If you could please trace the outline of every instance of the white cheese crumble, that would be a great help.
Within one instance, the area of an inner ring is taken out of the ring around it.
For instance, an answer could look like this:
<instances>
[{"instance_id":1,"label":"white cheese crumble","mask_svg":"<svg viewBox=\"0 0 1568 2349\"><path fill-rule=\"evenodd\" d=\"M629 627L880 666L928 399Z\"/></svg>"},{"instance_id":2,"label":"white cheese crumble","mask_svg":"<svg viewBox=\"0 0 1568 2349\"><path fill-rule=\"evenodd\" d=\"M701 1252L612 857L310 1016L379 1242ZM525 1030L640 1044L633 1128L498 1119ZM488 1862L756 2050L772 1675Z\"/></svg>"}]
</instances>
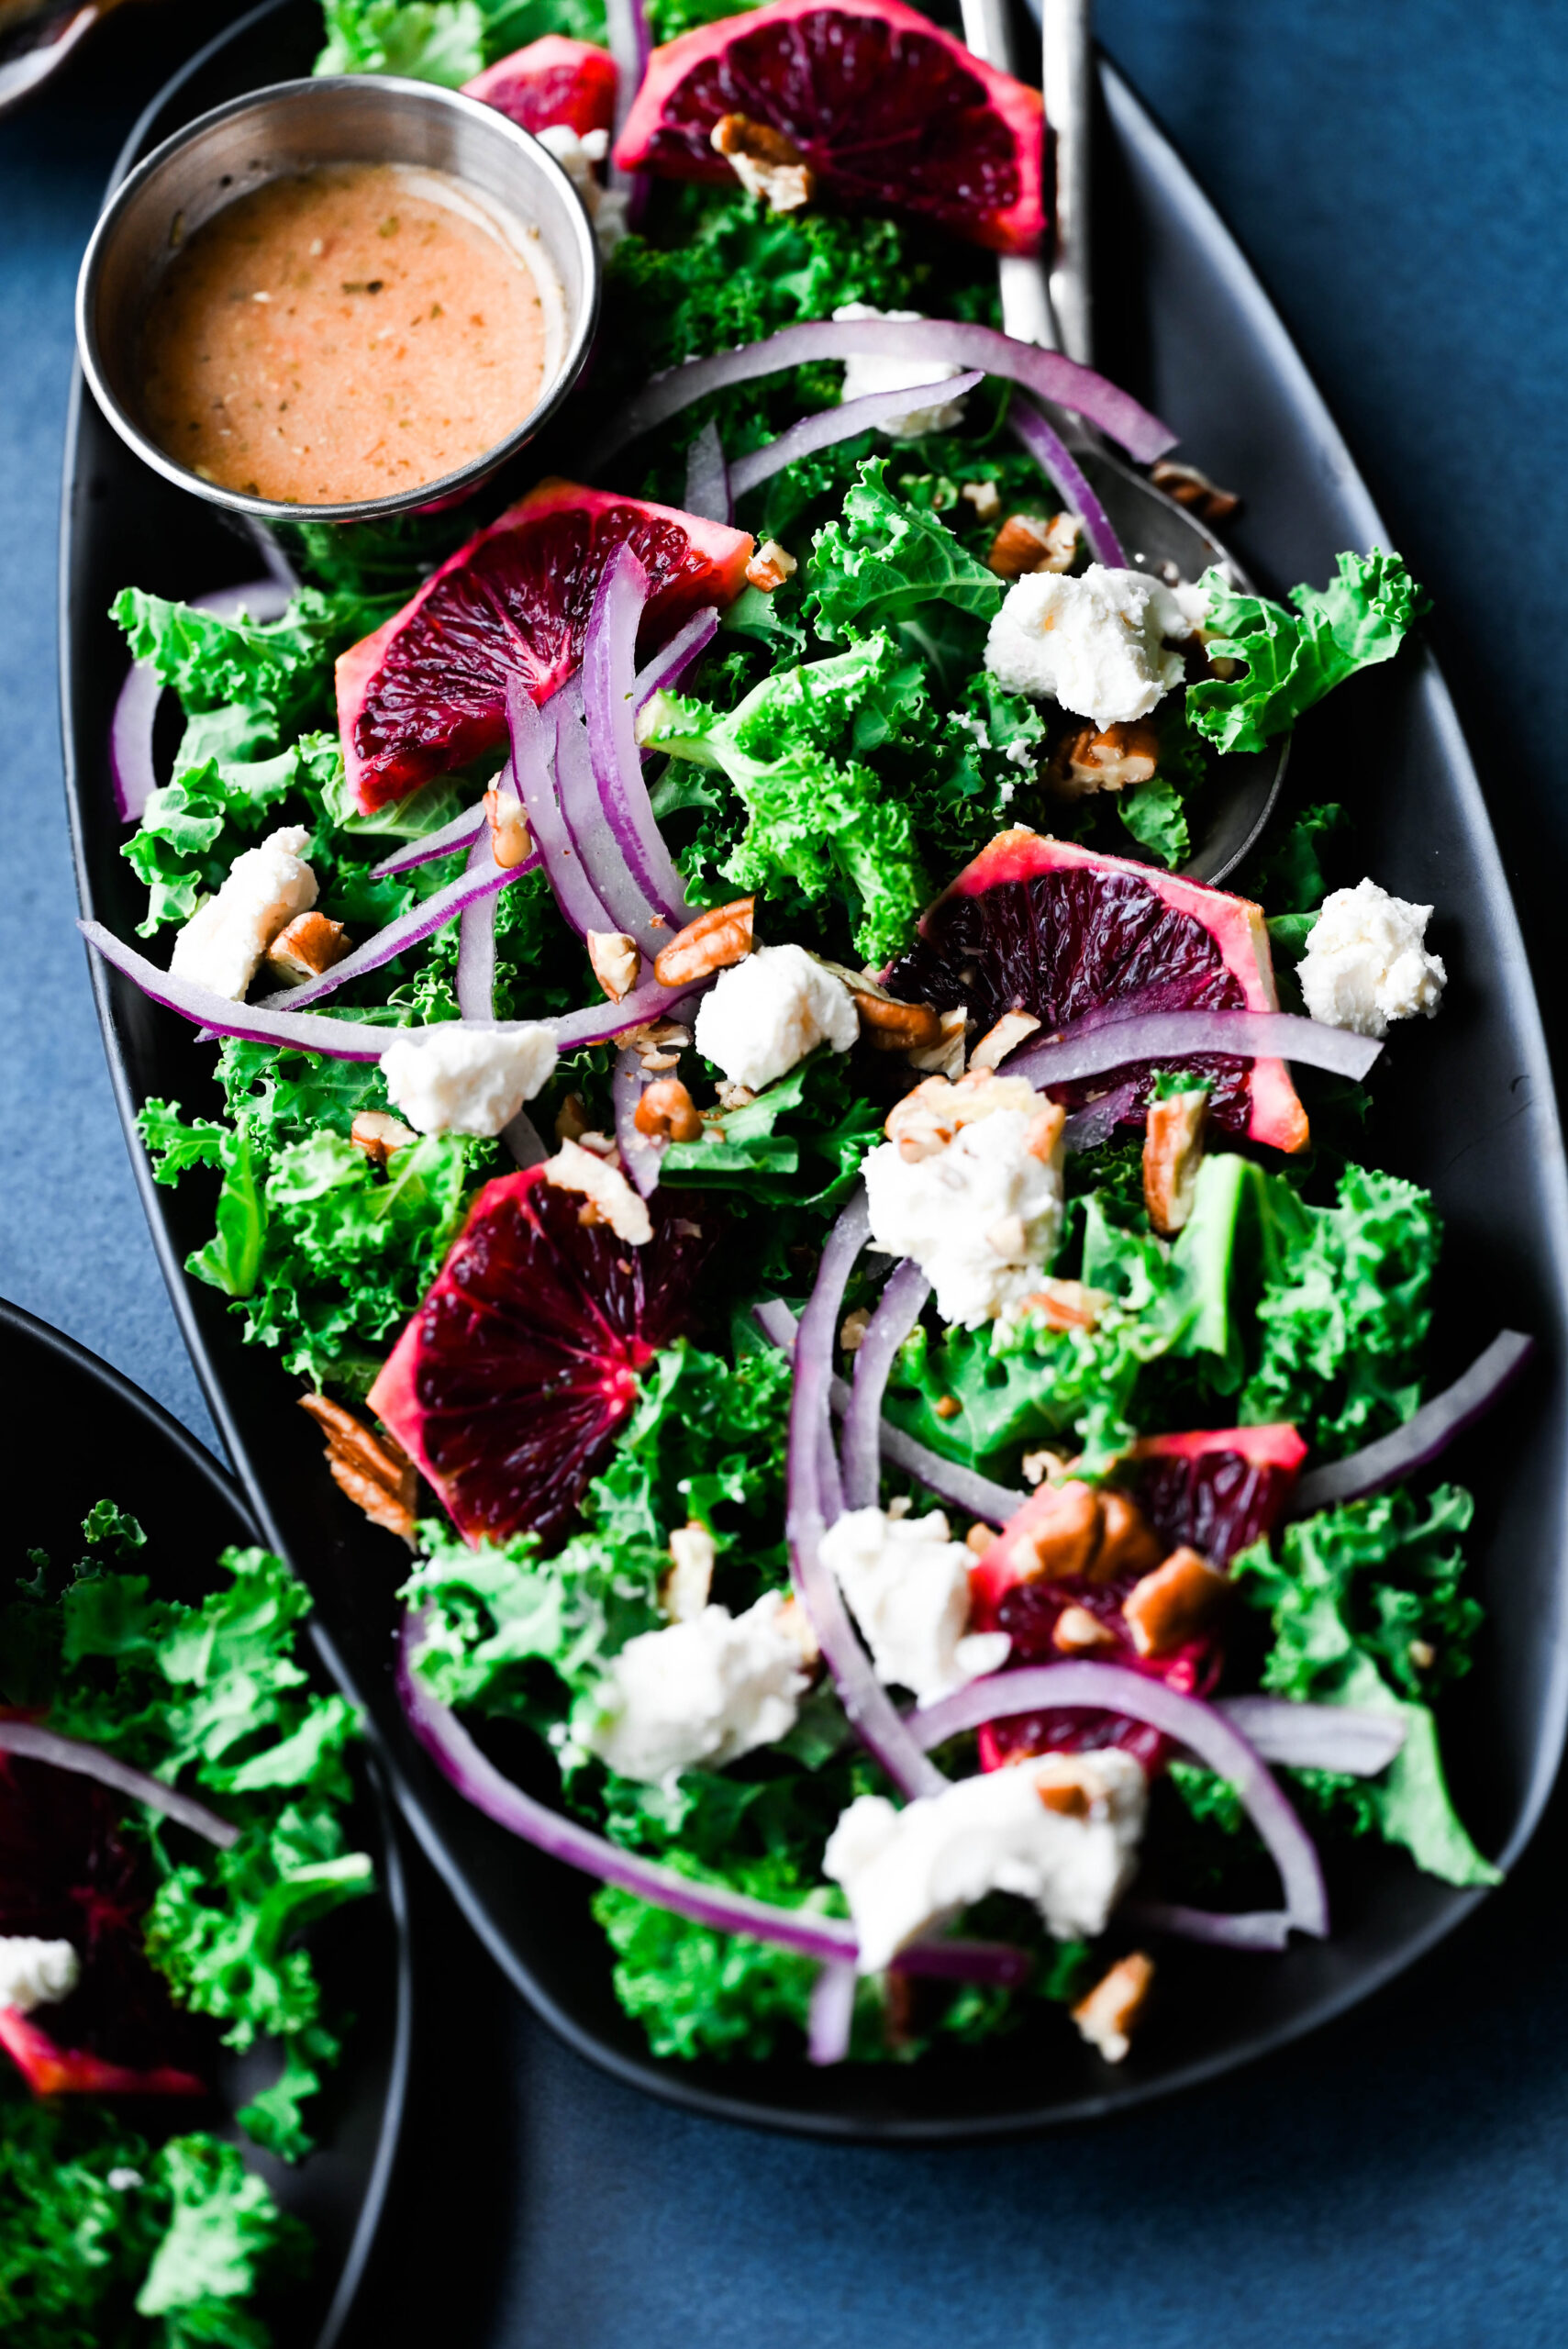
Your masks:
<instances>
[{"instance_id":1,"label":"white cheese crumble","mask_svg":"<svg viewBox=\"0 0 1568 2349\"><path fill-rule=\"evenodd\" d=\"M514 1030L471 1028L457 1022L444 1022L397 1036L379 1062L392 1103L419 1133L453 1131L483 1136L497 1135L550 1078L558 1058L553 1031L545 1024L530 1024Z\"/></svg>"},{"instance_id":2,"label":"white cheese crumble","mask_svg":"<svg viewBox=\"0 0 1568 2349\"><path fill-rule=\"evenodd\" d=\"M317 897L317 882L303 853L310 839L306 827L279 827L256 848L240 853L217 893L199 906L177 936L170 965L172 974L238 1002L243 1000L269 945L295 917L312 908Z\"/></svg>"},{"instance_id":3,"label":"white cheese crumble","mask_svg":"<svg viewBox=\"0 0 1568 2349\"><path fill-rule=\"evenodd\" d=\"M841 399L845 403L878 393L930 389L965 372L960 365L923 360L912 361L867 353L852 353L846 361ZM967 399L962 395L954 400L938 400L884 418L878 429L892 439L914 439L929 432L953 429L962 421ZM925 314L906 310L884 311L857 301L836 308L831 316L839 323L880 318L903 323L918 322Z\"/></svg>"},{"instance_id":4,"label":"white cheese crumble","mask_svg":"<svg viewBox=\"0 0 1568 2349\"><path fill-rule=\"evenodd\" d=\"M581 135L570 125L550 125L534 134L542 147L561 164L586 210L602 254L609 259L628 232L628 194L605 188L592 167L605 161L608 149L608 132L600 128Z\"/></svg>"},{"instance_id":5,"label":"white cheese crumble","mask_svg":"<svg viewBox=\"0 0 1568 2349\"><path fill-rule=\"evenodd\" d=\"M1424 936L1433 908L1395 897L1367 877L1352 888L1330 892L1310 933L1296 974L1308 1011L1315 1020L1381 1040L1392 1020L1437 1012L1447 979L1443 962L1425 950Z\"/></svg>"},{"instance_id":6,"label":"white cheese crumble","mask_svg":"<svg viewBox=\"0 0 1568 2349\"><path fill-rule=\"evenodd\" d=\"M799 1698L808 1684L798 1637L780 1617L788 1603L781 1593L770 1592L737 1619L721 1605L710 1604L692 1618L632 1638L616 1656L598 1691L598 1717L582 1735L582 1742L618 1775L651 1783L667 1783L698 1763L716 1767L785 1735L795 1723Z\"/></svg>"},{"instance_id":7,"label":"white cheese crumble","mask_svg":"<svg viewBox=\"0 0 1568 2349\"><path fill-rule=\"evenodd\" d=\"M786 1073L825 1041L837 1052L845 1052L855 1042L860 1027L853 1001L845 985L802 948L793 943L757 949L741 962L721 972L698 1009L695 1030L696 1048L733 1083L757 1093Z\"/></svg>"},{"instance_id":8,"label":"white cheese crumble","mask_svg":"<svg viewBox=\"0 0 1568 2349\"><path fill-rule=\"evenodd\" d=\"M951 1538L947 1518L939 1510L917 1518L887 1514L873 1506L842 1514L820 1543L822 1561L837 1578L854 1619L869 1643L879 1679L908 1689L923 1705L973 1679L1001 1667L1011 1644L1006 1632L968 1633L972 1553Z\"/></svg>"},{"instance_id":9,"label":"white cheese crumble","mask_svg":"<svg viewBox=\"0 0 1568 2349\"><path fill-rule=\"evenodd\" d=\"M826 1849L823 1872L844 1887L860 1946L858 1966L866 1975L884 1970L899 1951L995 1890L1032 1900L1051 1932L1059 1939L1092 1938L1101 1932L1133 1873L1146 1810L1146 1780L1137 1759L1116 1748L1086 1753L1040 1757L958 1781L937 1796L918 1798L900 1810L881 1795L861 1796L842 1813ZM1084 1798L1081 1814L1046 1807L1041 1791L1077 1787Z\"/></svg>"},{"instance_id":10,"label":"white cheese crumble","mask_svg":"<svg viewBox=\"0 0 1568 2349\"><path fill-rule=\"evenodd\" d=\"M913 1256L933 1286L943 1320L973 1329L1020 1302L1036 1287L1060 1241L1064 1204L1063 1176L1057 1154L1043 1162L1027 1147L1036 1118L1023 1109L1002 1109L962 1127L942 1149L910 1162L893 1141L877 1146L864 1162L873 1247L897 1257Z\"/></svg>"},{"instance_id":11,"label":"white cheese crumble","mask_svg":"<svg viewBox=\"0 0 1568 2349\"><path fill-rule=\"evenodd\" d=\"M66 1939L47 1940L28 1936L0 1936L0 2007L26 2015L40 2005L61 2002L75 1989L80 1978L80 1961L73 1944Z\"/></svg>"},{"instance_id":12,"label":"white cheese crumble","mask_svg":"<svg viewBox=\"0 0 1568 2349\"><path fill-rule=\"evenodd\" d=\"M1149 573L1092 565L1079 576L1042 572L1028 573L1014 583L989 629L984 665L1008 689L1039 698L1049 696L1101 728L1145 718L1185 674L1182 656L1164 648L1163 638L1187 639L1193 630L1169 588Z\"/></svg>"}]
</instances>

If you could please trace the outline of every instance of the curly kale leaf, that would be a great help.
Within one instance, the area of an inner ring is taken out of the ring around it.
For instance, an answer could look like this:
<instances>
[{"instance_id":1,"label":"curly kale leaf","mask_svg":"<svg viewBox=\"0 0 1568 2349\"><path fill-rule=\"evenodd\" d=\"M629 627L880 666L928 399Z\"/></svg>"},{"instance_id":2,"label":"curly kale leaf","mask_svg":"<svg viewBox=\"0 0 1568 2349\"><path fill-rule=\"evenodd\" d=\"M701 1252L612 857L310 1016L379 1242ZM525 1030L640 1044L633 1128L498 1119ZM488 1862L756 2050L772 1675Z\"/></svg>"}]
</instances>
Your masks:
<instances>
[{"instance_id":1,"label":"curly kale leaf","mask_svg":"<svg viewBox=\"0 0 1568 2349\"><path fill-rule=\"evenodd\" d=\"M1301 584L1289 591L1296 610L1237 591L1218 569L1207 572L1202 584L1209 594L1209 658L1245 663L1243 674L1230 679L1207 678L1188 688L1185 706L1194 726L1221 751L1262 751L1269 740L1287 732L1304 712L1359 669L1393 658L1427 600L1397 555L1377 549L1368 556L1340 552L1337 578L1322 592Z\"/></svg>"},{"instance_id":2,"label":"curly kale leaf","mask_svg":"<svg viewBox=\"0 0 1568 2349\"><path fill-rule=\"evenodd\" d=\"M918 627L933 604L951 606L975 624L975 657L967 663L971 673L980 668L981 630L1000 609L1004 590L997 577L966 551L936 512L898 499L887 487L885 458L862 462L859 479L845 496L842 518L818 531L811 548L807 607L822 635L831 640L863 636L906 622Z\"/></svg>"}]
</instances>

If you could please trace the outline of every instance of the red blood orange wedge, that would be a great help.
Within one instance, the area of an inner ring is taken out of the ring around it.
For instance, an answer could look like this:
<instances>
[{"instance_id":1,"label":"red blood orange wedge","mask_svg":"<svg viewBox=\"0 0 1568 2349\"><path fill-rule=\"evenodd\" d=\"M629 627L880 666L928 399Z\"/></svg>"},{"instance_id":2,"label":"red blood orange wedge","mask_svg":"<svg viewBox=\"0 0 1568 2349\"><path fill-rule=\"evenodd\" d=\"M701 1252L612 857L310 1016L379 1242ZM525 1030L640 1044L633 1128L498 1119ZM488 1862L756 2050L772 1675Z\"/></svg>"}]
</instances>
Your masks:
<instances>
[{"instance_id":1,"label":"red blood orange wedge","mask_svg":"<svg viewBox=\"0 0 1568 2349\"><path fill-rule=\"evenodd\" d=\"M606 49L559 34L549 34L504 57L462 86L464 94L486 103L531 133L555 126L568 126L580 136L595 129L609 129L613 122L617 81L615 62Z\"/></svg>"},{"instance_id":2,"label":"red blood orange wedge","mask_svg":"<svg viewBox=\"0 0 1568 2349\"><path fill-rule=\"evenodd\" d=\"M1006 1010L1021 1009L1039 1017L1047 1034L1075 1021L1147 1011L1229 1008L1267 1011L1278 1007L1262 909L1249 901L1151 867L1019 829L1000 834L962 871L922 918L916 946L885 974L892 993L947 1008L964 1002L982 1032ZM1283 1061L1203 1057L1190 1065L1212 1080L1209 1118L1221 1131L1240 1132L1290 1152L1308 1141L1307 1119ZM1075 1104L1136 1071L1078 1086L1052 1089ZM1145 1094L1130 1114L1140 1120Z\"/></svg>"},{"instance_id":3,"label":"red blood orange wedge","mask_svg":"<svg viewBox=\"0 0 1568 2349\"><path fill-rule=\"evenodd\" d=\"M482 1191L437 1280L403 1333L370 1393L370 1405L417 1463L463 1536L472 1542L532 1530L549 1545L564 1536L588 1483L638 1399L638 1375L688 1321L695 1280L718 1234L719 1218L705 1212L699 1221L660 1191L649 1201L654 1236L639 1249L622 1243L606 1225L584 1225L580 1195L553 1186L539 1166L494 1181Z\"/></svg>"},{"instance_id":4,"label":"red blood orange wedge","mask_svg":"<svg viewBox=\"0 0 1568 2349\"><path fill-rule=\"evenodd\" d=\"M336 669L338 711L348 778L361 809L371 813L437 776L499 747L506 739L505 693L508 678L520 676L536 704L544 701L578 666L598 577L617 547L629 544L650 573L651 591L639 640L644 651L659 647L698 607L728 604L740 591L753 540L744 533L676 510L549 479L461 549L383 627L341 655Z\"/></svg>"},{"instance_id":5,"label":"red blood orange wedge","mask_svg":"<svg viewBox=\"0 0 1568 2349\"><path fill-rule=\"evenodd\" d=\"M975 59L962 43L898 0L773 0L772 5L692 31L655 50L614 154L620 168L718 183L733 179L732 168L711 144L715 124L734 114L784 135L812 169L818 189L839 205L917 213L976 243L1002 252L1034 251L1043 230L1043 107L1039 93Z\"/></svg>"},{"instance_id":6,"label":"red blood orange wedge","mask_svg":"<svg viewBox=\"0 0 1568 2349\"><path fill-rule=\"evenodd\" d=\"M1307 1449L1293 1424L1276 1423L1226 1430L1209 1430L1143 1439L1134 1449L1130 1486L1146 1515L1170 1547L1189 1543L1217 1565L1226 1565L1239 1552L1274 1529L1289 1500Z\"/></svg>"}]
</instances>

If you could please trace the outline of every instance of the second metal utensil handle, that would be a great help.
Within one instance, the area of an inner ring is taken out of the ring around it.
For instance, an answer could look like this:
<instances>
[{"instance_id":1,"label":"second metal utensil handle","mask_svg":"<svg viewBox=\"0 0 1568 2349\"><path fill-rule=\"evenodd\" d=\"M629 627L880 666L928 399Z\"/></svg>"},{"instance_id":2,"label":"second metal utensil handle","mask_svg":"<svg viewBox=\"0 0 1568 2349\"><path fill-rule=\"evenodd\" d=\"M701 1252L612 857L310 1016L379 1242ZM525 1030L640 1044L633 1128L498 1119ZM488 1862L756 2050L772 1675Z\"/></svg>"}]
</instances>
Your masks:
<instances>
[{"instance_id":1,"label":"second metal utensil handle","mask_svg":"<svg viewBox=\"0 0 1568 2349\"><path fill-rule=\"evenodd\" d=\"M1083 364L1093 363L1093 310L1090 263L1090 172L1093 90L1092 0L1042 0L1042 84L1046 116L1054 133L1056 162L1054 258L1050 274L1050 294L1062 351Z\"/></svg>"}]
</instances>

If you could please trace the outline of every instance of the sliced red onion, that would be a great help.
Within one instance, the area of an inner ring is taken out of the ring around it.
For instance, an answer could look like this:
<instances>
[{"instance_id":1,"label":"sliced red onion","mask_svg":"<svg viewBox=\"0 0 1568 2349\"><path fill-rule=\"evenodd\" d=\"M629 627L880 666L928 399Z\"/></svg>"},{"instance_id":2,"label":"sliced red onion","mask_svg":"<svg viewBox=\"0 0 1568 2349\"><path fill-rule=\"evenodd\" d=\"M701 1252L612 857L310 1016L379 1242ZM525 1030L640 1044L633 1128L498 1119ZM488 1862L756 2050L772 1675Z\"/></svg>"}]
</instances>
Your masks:
<instances>
[{"instance_id":1,"label":"sliced red onion","mask_svg":"<svg viewBox=\"0 0 1568 2349\"><path fill-rule=\"evenodd\" d=\"M217 1847L227 1850L237 1841L239 1830L204 1804L166 1786L162 1781L124 1763L92 1743L54 1732L40 1725L19 1720L0 1719L0 1750L93 1779L128 1798L162 1813Z\"/></svg>"},{"instance_id":2,"label":"sliced red onion","mask_svg":"<svg viewBox=\"0 0 1568 2349\"><path fill-rule=\"evenodd\" d=\"M956 376L867 395L814 414L795 423L762 449L740 457L729 468L729 490L736 500L792 463L909 412L924 393L938 393L944 401L966 395L984 380L984 371L976 370Z\"/></svg>"},{"instance_id":3,"label":"sliced red onion","mask_svg":"<svg viewBox=\"0 0 1568 2349\"><path fill-rule=\"evenodd\" d=\"M702 398L815 361L840 361L860 353L938 365L951 363L1016 382L1051 405L1066 407L1096 425L1137 460L1148 462L1173 446L1176 437L1166 426L1108 380L1059 354L1019 341L987 327L943 319L909 321L873 318L860 320L818 320L798 324L760 341L683 364L655 376L614 418L590 461L590 471L599 471L621 448Z\"/></svg>"},{"instance_id":4,"label":"sliced red onion","mask_svg":"<svg viewBox=\"0 0 1568 2349\"><path fill-rule=\"evenodd\" d=\"M863 1186L859 1186L828 1236L812 1294L799 1324L793 1353L795 1374L790 1419L786 1527L795 1584L852 1728L895 1786L908 1798L940 1792L947 1782L917 1744L877 1676L851 1621L838 1583L820 1557L827 1503L823 1489L822 1446L831 1442L829 1396L833 1348L847 1282L869 1234L869 1214Z\"/></svg>"},{"instance_id":5,"label":"sliced red onion","mask_svg":"<svg viewBox=\"0 0 1568 2349\"><path fill-rule=\"evenodd\" d=\"M1302 1519L1331 1506L1376 1494L1424 1469L1494 1406L1522 1371L1536 1344L1531 1336L1505 1330L1452 1386L1421 1408L1401 1429L1344 1459L1312 1471L1298 1482L1289 1513Z\"/></svg>"},{"instance_id":6,"label":"sliced red onion","mask_svg":"<svg viewBox=\"0 0 1568 2349\"><path fill-rule=\"evenodd\" d=\"M581 688L589 750L600 800L626 867L651 909L677 931L693 918L681 876L658 829L642 775L641 753L635 733L636 639L650 591L649 573L628 543L617 549L600 577L585 636Z\"/></svg>"},{"instance_id":7,"label":"sliced red onion","mask_svg":"<svg viewBox=\"0 0 1568 2349\"><path fill-rule=\"evenodd\" d=\"M706 607L695 613L673 639L637 673L634 687L634 707L639 709L657 692L673 689L717 632L718 614L715 607Z\"/></svg>"},{"instance_id":8,"label":"sliced red onion","mask_svg":"<svg viewBox=\"0 0 1568 2349\"><path fill-rule=\"evenodd\" d=\"M930 1292L930 1283L914 1259L905 1259L888 1280L856 1353L851 1398L843 1416L840 1442L845 1504L851 1509L875 1507L880 1499L882 1407L891 1366L897 1351L914 1327Z\"/></svg>"},{"instance_id":9,"label":"sliced red onion","mask_svg":"<svg viewBox=\"0 0 1568 2349\"><path fill-rule=\"evenodd\" d=\"M390 878L470 845L487 828L486 811L483 802L463 811L438 829L407 843L370 869L370 879ZM531 865L539 861L537 851L528 861Z\"/></svg>"},{"instance_id":10,"label":"sliced red onion","mask_svg":"<svg viewBox=\"0 0 1568 2349\"><path fill-rule=\"evenodd\" d=\"M495 963L495 930L496 891L470 901L460 917L459 943L455 974L455 993L462 1019L466 1022L489 1025L495 1020L494 988ZM482 834L473 843L465 865L468 873L482 871L493 861L490 839Z\"/></svg>"},{"instance_id":11,"label":"sliced red onion","mask_svg":"<svg viewBox=\"0 0 1568 2349\"><path fill-rule=\"evenodd\" d=\"M501 1130L500 1137L516 1164L521 1171L543 1163L552 1154L526 1111L521 1109Z\"/></svg>"},{"instance_id":12,"label":"sliced red onion","mask_svg":"<svg viewBox=\"0 0 1568 2349\"><path fill-rule=\"evenodd\" d=\"M527 865L505 868L495 863L488 829L476 842L463 873L385 926L330 969L309 980L260 998L259 1008L268 1011L301 1011L330 996L350 982L380 968L428 937L480 899L500 892L521 875Z\"/></svg>"},{"instance_id":13,"label":"sliced red onion","mask_svg":"<svg viewBox=\"0 0 1568 2349\"><path fill-rule=\"evenodd\" d=\"M126 822L139 821L157 782L153 753L154 728L163 689L152 661L132 663L116 705L109 741L111 776L118 815ZM270 577L194 599L191 607L229 620L243 613L262 623L279 617L290 602L295 589Z\"/></svg>"},{"instance_id":14,"label":"sliced red onion","mask_svg":"<svg viewBox=\"0 0 1568 2349\"><path fill-rule=\"evenodd\" d=\"M1299 1820L1254 1745L1214 1706L1123 1666L1088 1662L1062 1662L986 1676L911 1714L906 1726L922 1746L933 1746L992 1720L1061 1708L1103 1710L1146 1723L1187 1750L1235 1787L1280 1870L1289 1923L1320 1938L1329 1932L1328 1899L1317 1852Z\"/></svg>"},{"instance_id":15,"label":"sliced red onion","mask_svg":"<svg viewBox=\"0 0 1568 2349\"><path fill-rule=\"evenodd\" d=\"M108 963L134 982L150 1000L173 1011L217 1037L232 1036L277 1047L315 1052L327 1057L358 1061L378 1061L398 1030L306 1013L269 1010L261 1006L237 1004L209 989L177 977L126 946L100 923L80 919L77 925L87 942Z\"/></svg>"},{"instance_id":16,"label":"sliced red onion","mask_svg":"<svg viewBox=\"0 0 1568 2349\"><path fill-rule=\"evenodd\" d=\"M917 1478L940 1498L998 1527L1006 1524L1029 1497L1027 1493L1005 1487L926 1447L884 1419L881 1430L880 1442L883 1460ZM795 1318L787 1304L775 1298L753 1306L753 1319L770 1341L785 1353L793 1352L796 1330ZM830 1389L831 1409L841 1417L849 1406L851 1390L847 1381L835 1377Z\"/></svg>"},{"instance_id":17,"label":"sliced red onion","mask_svg":"<svg viewBox=\"0 0 1568 2349\"><path fill-rule=\"evenodd\" d=\"M613 1084L613 1094L616 1139L625 1170L640 1196L646 1198L658 1187L662 1152L639 1130L634 1119L642 1093L652 1078L643 1068L636 1049L628 1046L618 1052Z\"/></svg>"},{"instance_id":18,"label":"sliced red onion","mask_svg":"<svg viewBox=\"0 0 1568 2349\"><path fill-rule=\"evenodd\" d=\"M1132 1118L1138 1107L1143 1085L1135 1079L1098 1097L1067 1118L1062 1128L1062 1141L1064 1151L1082 1152L1103 1146L1120 1125Z\"/></svg>"},{"instance_id":19,"label":"sliced red onion","mask_svg":"<svg viewBox=\"0 0 1568 2349\"><path fill-rule=\"evenodd\" d=\"M606 42L617 67L616 94L610 150L612 155L645 72L651 45L648 26L639 0L606 0ZM635 227L646 203L648 173L621 171L611 160L607 167L608 185L628 192L628 223Z\"/></svg>"},{"instance_id":20,"label":"sliced red onion","mask_svg":"<svg viewBox=\"0 0 1568 2349\"><path fill-rule=\"evenodd\" d=\"M607 1042L650 1022L678 1016L678 1007L691 996L690 987L671 989L650 981L616 1004L606 1002L587 1007L550 1021L554 1030L559 1052L564 1054L595 1044Z\"/></svg>"},{"instance_id":21,"label":"sliced red onion","mask_svg":"<svg viewBox=\"0 0 1568 2349\"><path fill-rule=\"evenodd\" d=\"M512 751L512 774L559 908L571 928L583 939L590 930L609 931L617 928L597 896L573 844L557 794L556 767L560 695L547 716L537 708L519 681L508 683L507 706Z\"/></svg>"},{"instance_id":22,"label":"sliced red onion","mask_svg":"<svg viewBox=\"0 0 1568 2349\"><path fill-rule=\"evenodd\" d=\"M1081 522L1094 559L1107 568L1127 569L1125 553L1104 507L1061 438L1029 399L1014 401L1007 418L1014 433Z\"/></svg>"},{"instance_id":23,"label":"sliced red onion","mask_svg":"<svg viewBox=\"0 0 1568 2349\"><path fill-rule=\"evenodd\" d=\"M1122 1909L1123 1919L1132 1926L1163 1932L1211 1945L1256 1952L1277 1952L1285 1949L1293 1920L1287 1909L1228 1914L1152 1900L1129 1900Z\"/></svg>"},{"instance_id":24,"label":"sliced red onion","mask_svg":"<svg viewBox=\"0 0 1568 2349\"><path fill-rule=\"evenodd\" d=\"M733 499L730 473L716 424L711 420L704 426L688 448L684 501L685 511L714 522L728 525L732 519Z\"/></svg>"},{"instance_id":25,"label":"sliced red onion","mask_svg":"<svg viewBox=\"0 0 1568 2349\"><path fill-rule=\"evenodd\" d=\"M1375 1776L1389 1765L1405 1744L1407 1727L1401 1715L1251 1695L1216 1700L1215 1707L1267 1762L1287 1767L1325 1769L1354 1776Z\"/></svg>"},{"instance_id":26,"label":"sliced red onion","mask_svg":"<svg viewBox=\"0 0 1568 2349\"><path fill-rule=\"evenodd\" d=\"M815 2065L827 2066L842 2062L849 2054L859 1977L854 1966L831 1962L822 1966L813 1987L808 2008L807 2060Z\"/></svg>"},{"instance_id":27,"label":"sliced red onion","mask_svg":"<svg viewBox=\"0 0 1568 2349\"><path fill-rule=\"evenodd\" d=\"M445 1777L487 1818L555 1858L715 1931L743 1933L828 1964L854 1965L858 1948L851 1925L811 1910L781 1909L719 1887L699 1883L606 1841L576 1820L536 1801L494 1766L450 1709L433 1698L412 1667L422 1619L406 1610L401 1627L396 1679L399 1698L413 1733ZM1016 1985L1028 1977L1029 1954L1006 1944L944 1940L912 1945L894 1959L895 1970L918 1975Z\"/></svg>"},{"instance_id":28,"label":"sliced red onion","mask_svg":"<svg viewBox=\"0 0 1568 2349\"><path fill-rule=\"evenodd\" d=\"M1039 1043L1026 1043L1001 1062L1000 1074L1024 1076L1039 1089L1103 1074L1132 1063L1209 1056L1283 1058L1358 1080L1366 1074L1383 1048L1377 1041L1298 1016L1239 1010L1195 1010L1146 1013L1112 1020L1085 1019Z\"/></svg>"},{"instance_id":29,"label":"sliced red onion","mask_svg":"<svg viewBox=\"0 0 1568 2349\"><path fill-rule=\"evenodd\" d=\"M594 926L631 935L641 952L651 957L673 933L668 923L654 927L656 908L630 873L606 809L584 719L581 679L573 677L553 700L556 787L561 809L577 861L606 918Z\"/></svg>"}]
</instances>

